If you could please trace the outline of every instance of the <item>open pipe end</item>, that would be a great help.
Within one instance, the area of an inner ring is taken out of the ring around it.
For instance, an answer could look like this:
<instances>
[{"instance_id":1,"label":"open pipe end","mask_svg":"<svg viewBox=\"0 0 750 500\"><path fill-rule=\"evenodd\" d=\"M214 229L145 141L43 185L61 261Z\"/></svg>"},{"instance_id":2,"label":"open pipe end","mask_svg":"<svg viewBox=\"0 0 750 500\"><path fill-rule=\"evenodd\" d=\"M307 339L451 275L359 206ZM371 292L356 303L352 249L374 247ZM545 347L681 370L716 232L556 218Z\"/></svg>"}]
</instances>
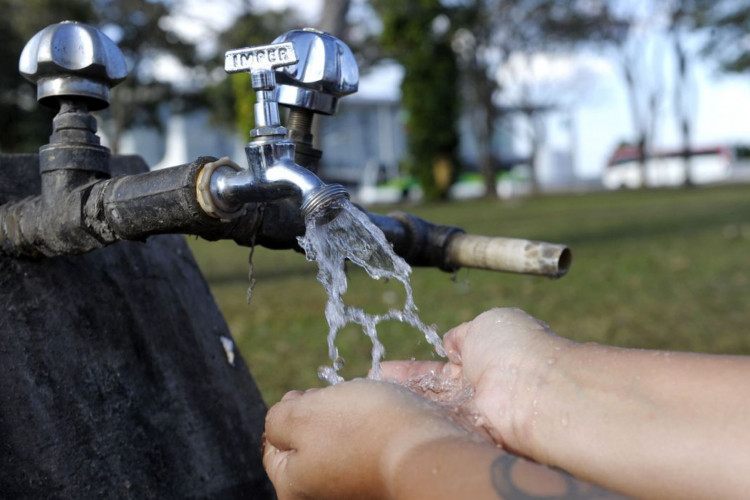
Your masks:
<instances>
[{"instance_id":1,"label":"open pipe end","mask_svg":"<svg viewBox=\"0 0 750 500\"><path fill-rule=\"evenodd\" d=\"M305 221L313 217L318 224L326 224L336 218L342 209L342 205L340 201L349 198L349 194L345 188L339 184L328 184L322 186L307 194L303 199L300 209Z\"/></svg>"},{"instance_id":2,"label":"open pipe end","mask_svg":"<svg viewBox=\"0 0 750 500\"><path fill-rule=\"evenodd\" d=\"M549 275L551 278L556 279L566 275L572 263L572 251L567 247L563 247L559 254L557 258L557 262L555 268L555 272Z\"/></svg>"}]
</instances>

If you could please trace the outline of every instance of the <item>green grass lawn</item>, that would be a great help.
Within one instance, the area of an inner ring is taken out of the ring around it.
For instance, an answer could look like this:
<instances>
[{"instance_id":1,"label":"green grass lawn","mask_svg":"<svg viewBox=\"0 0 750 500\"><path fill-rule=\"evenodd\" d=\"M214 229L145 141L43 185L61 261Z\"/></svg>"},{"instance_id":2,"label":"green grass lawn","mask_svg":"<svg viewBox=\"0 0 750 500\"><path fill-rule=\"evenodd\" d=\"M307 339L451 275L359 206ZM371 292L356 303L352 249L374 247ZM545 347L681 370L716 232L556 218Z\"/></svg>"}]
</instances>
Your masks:
<instances>
[{"instance_id":1,"label":"green grass lawn","mask_svg":"<svg viewBox=\"0 0 750 500\"><path fill-rule=\"evenodd\" d=\"M442 332L494 306L518 306L550 324L558 334L575 339L635 347L750 355L750 185L698 189L604 193L544 197L510 202L477 201L407 207L378 207L379 213L401 208L434 222L461 226L471 233L537 239L568 244L574 252L570 274L559 280L463 269L456 277L433 269L414 268L411 281L423 321L435 325ZM227 242L213 243L191 239L190 244L233 334L267 402L273 403L287 390L320 385L316 375L317 367L327 362L325 293L315 278L316 266L294 251L255 250L256 285L250 305L246 300L249 249ZM351 265L347 301L380 312L402 300L403 292L397 283L373 281ZM388 359L433 357L420 333L404 325L388 323L380 328ZM369 340L353 327L341 333L339 345L347 364L342 373L348 378L365 374L369 365Z\"/></svg>"}]
</instances>

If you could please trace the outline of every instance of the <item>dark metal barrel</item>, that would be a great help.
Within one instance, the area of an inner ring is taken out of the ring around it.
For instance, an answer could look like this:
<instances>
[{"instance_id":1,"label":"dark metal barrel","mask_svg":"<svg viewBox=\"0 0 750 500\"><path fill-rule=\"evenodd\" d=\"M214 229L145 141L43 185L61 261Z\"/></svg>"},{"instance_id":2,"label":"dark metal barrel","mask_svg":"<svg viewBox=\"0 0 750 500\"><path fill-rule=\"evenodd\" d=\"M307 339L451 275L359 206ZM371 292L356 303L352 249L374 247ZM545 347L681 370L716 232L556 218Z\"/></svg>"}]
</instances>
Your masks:
<instances>
[{"instance_id":1,"label":"dark metal barrel","mask_svg":"<svg viewBox=\"0 0 750 500\"><path fill-rule=\"evenodd\" d=\"M122 242L83 255L32 260L0 256L0 497L14 498L273 498L273 492L262 468L260 446L266 407L245 363L230 341L232 337L182 236L151 236L146 243ZM0 204L40 192L37 155L0 155ZM146 170L142 160L133 157L112 159L112 174L133 173Z\"/></svg>"}]
</instances>

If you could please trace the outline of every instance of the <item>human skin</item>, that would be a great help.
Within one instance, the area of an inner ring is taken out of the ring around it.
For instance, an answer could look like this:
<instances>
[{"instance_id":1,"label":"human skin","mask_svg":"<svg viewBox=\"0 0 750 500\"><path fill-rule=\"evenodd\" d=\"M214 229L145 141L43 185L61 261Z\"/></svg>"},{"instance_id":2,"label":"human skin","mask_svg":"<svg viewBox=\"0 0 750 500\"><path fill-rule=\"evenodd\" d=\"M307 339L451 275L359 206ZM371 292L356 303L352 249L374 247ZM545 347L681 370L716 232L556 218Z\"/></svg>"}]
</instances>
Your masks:
<instances>
[{"instance_id":1,"label":"human skin","mask_svg":"<svg viewBox=\"0 0 750 500\"><path fill-rule=\"evenodd\" d=\"M476 389L466 411L504 448L538 462L562 468L573 475L627 495L654 498L741 498L750 494L750 428L750 358L628 349L590 344L580 344L555 336L546 325L517 309L493 309L449 331L443 339L449 362L384 362L382 376L407 385L425 375L465 381Z\"/></svg>"},{"instance_id":2,"label":"human skin","mask_svg":"<svg viewBox=\"0 0 750 500\"><path fill-rule=\"evenodd\" d=\"M263 457L264 465L280 499L405 499L428 498L432 499L535 498L602 498L603 491L578 482L564 473L509 454L453 422L439 406L395 384L368 380L355 380L324 389L290 393L270 409L266 421L266 441Z\"/></svg>"}]
</instances>

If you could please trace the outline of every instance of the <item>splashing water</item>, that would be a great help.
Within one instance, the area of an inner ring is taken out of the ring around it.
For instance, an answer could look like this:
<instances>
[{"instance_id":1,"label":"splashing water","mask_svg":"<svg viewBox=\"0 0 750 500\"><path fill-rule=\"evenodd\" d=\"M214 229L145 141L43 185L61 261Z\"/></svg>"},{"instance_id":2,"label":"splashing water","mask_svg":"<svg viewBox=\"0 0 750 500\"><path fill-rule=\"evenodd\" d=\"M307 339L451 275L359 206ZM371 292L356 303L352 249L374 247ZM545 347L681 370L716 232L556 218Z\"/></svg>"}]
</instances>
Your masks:
<instances>
[{"instance_id":1,"label":"splashing water","mask_svg":"<svg viewBox=\"0 0 750 500\"><path fill-rule=\"evenodd\" d=\"M418 317L409 280L410 266L396 254L380 229L372 223L366 215L355 207L346 198L336 202L341 210L337 217L329 222L313 215L306 222L306 236L297 238L308 259L316 261L319 267L317 278L329 293L325 313L329 328L328 339L329 355L333 366L320 367L318 377L332 385L345 380L337 373L343 365L343 360L339 355L335 342L338 331L348 323L357 323L372 342L372 361L371 378L380 379L380 361L386 351L378 338L377 325L384 320L395 320L407 323L421 331L440 356L446 356L439 337L433 328L424 324ZM344 304L343 297L348 285L344 265L346 259L364 268L372 279L395 278L402 283L407 293L403 309L392 309L384 314L369 314L360 308Z\"/></svg>"}]
</instances>

